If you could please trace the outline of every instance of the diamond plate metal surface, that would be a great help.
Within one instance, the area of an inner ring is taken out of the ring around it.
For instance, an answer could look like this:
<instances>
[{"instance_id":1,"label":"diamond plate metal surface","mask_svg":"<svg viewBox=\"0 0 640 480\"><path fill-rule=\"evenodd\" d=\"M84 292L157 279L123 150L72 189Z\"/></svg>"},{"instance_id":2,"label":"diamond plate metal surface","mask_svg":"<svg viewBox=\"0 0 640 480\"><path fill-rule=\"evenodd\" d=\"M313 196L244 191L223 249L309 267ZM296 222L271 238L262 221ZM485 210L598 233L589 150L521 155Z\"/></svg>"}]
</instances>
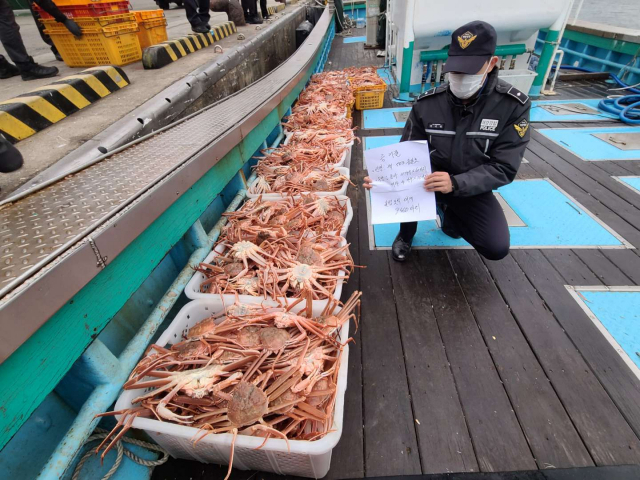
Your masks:
<instances>
[{"instance_id":1,"label":"diamond plate metal surface","mask_svg":"<svg viewBox=\"0 0 640 480\"><path fill-rule=\"evenodd\" d=\"M0 209L0 295L5 294L20 280L39 268L38 263L57 255L71 243L77 242L122 206L128 203L142 191L153 185L234 126L279 91L299 70L292 74L292 70L279 68L243 91L183 122L54 184Z\"/></svg>"},{"instance_id":2,"label":"diamond plate metal surface","mask_svg":"<svg viewBox=\"0 0 640 480\"><path fill-rule=\"evenodd\" d=\"M580 103L565 103L563 104L551 104L539 105L540 107L557 116L569 115L582 114L588 114L592 115L601 113L599 111L584 104Z\"/></svg>"}]
</instances>

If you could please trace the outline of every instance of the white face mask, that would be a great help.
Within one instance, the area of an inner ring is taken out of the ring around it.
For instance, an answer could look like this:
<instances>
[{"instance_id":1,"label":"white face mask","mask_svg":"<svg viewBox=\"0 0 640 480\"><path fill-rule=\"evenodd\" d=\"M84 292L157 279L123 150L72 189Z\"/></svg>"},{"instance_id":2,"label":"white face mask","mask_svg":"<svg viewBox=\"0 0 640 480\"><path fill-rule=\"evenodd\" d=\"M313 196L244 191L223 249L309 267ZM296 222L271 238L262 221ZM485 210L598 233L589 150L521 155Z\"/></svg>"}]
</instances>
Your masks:
<instances>
[{"instance_id":1,"label":"white face mask","mask_svg":"<svg viewBox=\"0 0 640 480\"><path fill-rule=\"evenodd\" d=\"M448 75L449 87L454 96L463 100L472 97L482 87L489 65L483 73L474 75L458 73L449 73Z\"/></svg>"}]
</instances>

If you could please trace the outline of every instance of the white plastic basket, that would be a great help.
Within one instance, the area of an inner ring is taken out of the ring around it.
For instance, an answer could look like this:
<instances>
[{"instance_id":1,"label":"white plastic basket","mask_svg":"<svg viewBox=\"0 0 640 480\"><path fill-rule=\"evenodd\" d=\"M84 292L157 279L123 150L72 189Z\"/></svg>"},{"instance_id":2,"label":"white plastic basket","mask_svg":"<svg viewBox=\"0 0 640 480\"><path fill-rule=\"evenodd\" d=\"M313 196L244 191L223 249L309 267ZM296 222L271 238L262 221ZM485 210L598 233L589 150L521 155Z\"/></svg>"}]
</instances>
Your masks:
<instances>
[{"instance_id":1,"label":"white plastic basket","mask_svg":"<svg viewBox=\"0 0 640 480\"><path fill-rule=\"evenodd\" d=\"M227 302L233 303L236 295L230 294L223 295L211 293L204 293L200 292L200 286L206 279L205 275L200 272L196 272L186 286L184 292L188 299L205 299L215 297L219 298L222 297ZM340 271L338 275L340 277L337 281L335 290L332 297L339 301L341 296L345 275L344 271ZM244 303L260 303L265 300L263 296L239 295L240 301ZM220 244L204 259L204 263L211 263L215 257L221 255L224 251ZM312 300L312 306L314 309L319 308L321 311L329 302L328 298L323 300ZM288 306L298 300L297 298L287 297L283 297L278 299ZM340 245L347 245L346 239L342 238ZM300 305L305 306L307 301L301 301Z\"/></svg>"},{"instance_id":2,"label":"white plastic basket","mask_svg":"<svg viewBox=\"0 0 640 480\"><path fill-rule=\"evenodd\" d=\"M347 144L347 148L343 155L342 161L334 165L337 167L344 167L350 169L350 165L352 150L355 141L352 141ZM285 130L285 139L282 145L289 145L290 141L293 136L294 132L290 132Z\"/></svg>"},{"instance_id":3,"label":"white plastic basket","mask_svg":"<svg viewBox=\"0 0 640 480\"><path fill-rule=\"evenodd\" d=\"M332 431L319 440L311 441L289 440L290 453L284 440L271 437L261 449L256 450L263 442L264 438L238 435L235 445L234 468L245 470L255 470L314 478L324 477L329 470L332 450L337 444L341 436L343 427L344 397L347 385L348 346L345 345L340 362L337 385L337 396L335 405ZM209 435L194 445L193 440L199 432L197 428L144 418L136 418L131 427L143 430L173 457L209 463L228 464L232 438L232 434L221 434ZM195 324L222 310L226 306L219 297L190 302L182 308L157 342L161 347L183 340L183 335ZM144 393L143 389L123 391L118 399L114 409L119 410L131 408L133 400ZM340 331L340 338L343 343L348 337L348 321ZM314 310L314 315L320 315L321 311ZM274 305L265 301L264 305Z\"/></svg>"},{"instance_id":4,"label":"white plastic basket","mask_svg":"<svg viewBox=\"0 0 640 480\"><path fill-rule=\"evenodd\" d=\"M265 200L277 200L287 198L291 196L279 193L270 193L256 194L247 192L247 198L251 199L255 199L261 196ZM346 195L347 189L349 183L346 179L340 189L336 191L326 192L321 191L315 192L304 192L307 193L313 193L318 196L327 196ZM341 174L349 178L350 174L349 169L344 167L340 167L335 169ZM248 186L250 190L258 180L258 177ZM297 195L292 195L295 197Z\"/></svg>"}]
</instances>

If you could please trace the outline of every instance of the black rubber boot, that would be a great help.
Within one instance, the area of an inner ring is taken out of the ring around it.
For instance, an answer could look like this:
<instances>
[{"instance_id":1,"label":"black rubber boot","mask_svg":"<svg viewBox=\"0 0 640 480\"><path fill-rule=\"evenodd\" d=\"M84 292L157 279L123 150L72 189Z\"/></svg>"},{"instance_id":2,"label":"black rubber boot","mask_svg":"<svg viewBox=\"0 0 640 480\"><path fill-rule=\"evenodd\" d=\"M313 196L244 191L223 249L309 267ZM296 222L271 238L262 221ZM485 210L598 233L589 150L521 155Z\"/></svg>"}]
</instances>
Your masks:
<instances>
[{"instance_id":1,"label":"black rubber boot","mask_svg":"<svg viewBox=\"0 0 640 480\"><path fill-rule=\"evenodd\" d=\"M409 254L411 250L411 241L407 242L398 234L394 241L392 245L392 256L394 260L400 262L404 262Z\"/></svg>"},{"instance_id":2,"label":"black rubber boot","mask_svg":"<svg viewBox=\"0 0 640 480\"><path fill-rule=\"evenodd\" d=\"M30 62L18 65L22 78L22 80L27 81L39 79L52 77L56 76L59 72L58 68L54 66L50 67L45 66L35 63L31 57Z\"/></svg>"},{"instance_id":3,"label":"black rubber boot","mask_svg":"<svg viewBox=\"0 0 640 480\"><path fill-rule=\"evenodd\" d=\"M206 25L198 25L194 27L192 27L192 31L196 33L208 33L209 31L209 30Z\"/></svg>"},{"instance_id":4,"label":"black rubber boot","mask_svg":"<svg viewBox=\"0 0 640 480\"><path fill-rule=\"evenodd\" d=\"M0 173L9 173L17 170L21 168L23 164L23 158L21 154L4 136L0 135Z\"/></svg>"},{"instance_id":5,"label":"black rubber boot","mask_svg":"<svg viewBox=\"0 0 640 480\"><path fill-rule=\"evenodd\" d=\"M0 79L7 79L16 76L20 74L20 70L14 65L10 63L4 58L0 60Z\"/></svg>"},{"instance_id":6,"label":"black rubber boot","mask_svg":"<svg viewBox=\"0 0 640 480\"><path fill-rule=\"evenodd\" d=\"M446 235L452 238L457 239L461 238L461 236L455 228L450 223L445 221L446 205L437 205L436 209L438 217L439 215L442 232Z\"/></svg>"}]
</instances>

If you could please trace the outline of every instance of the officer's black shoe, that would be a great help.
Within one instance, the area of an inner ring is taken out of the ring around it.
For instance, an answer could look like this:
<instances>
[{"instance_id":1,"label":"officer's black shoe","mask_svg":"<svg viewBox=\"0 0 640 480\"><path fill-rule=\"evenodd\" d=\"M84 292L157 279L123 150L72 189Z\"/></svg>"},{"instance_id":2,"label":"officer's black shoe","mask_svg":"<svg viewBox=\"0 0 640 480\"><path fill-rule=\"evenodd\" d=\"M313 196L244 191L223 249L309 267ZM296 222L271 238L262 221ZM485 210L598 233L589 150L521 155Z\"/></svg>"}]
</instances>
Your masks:
<instances>
[{"instance_id":1,"label":"officer's black shoe","mask_svg":"<svg viewBox=\"0 0 640 480\"><path fill-rule=\"evenodd\" d=\"M0 173L9 173L20 169L23 165L23 158L20 152L7 140L0 134Z\"/></svg>"},{"instance_id":2,"label":"officer's black shoe","mask_svg":"<svg viewBox=\"0 0 640 480\"><path fill-rule=\"evenodd\" d=\"M263 22L262 18L258 15L254 15L256 16L249 17L247 21L247 23L251 24L255 24L258 25L263 23Z\"/></svg>"},{"instance_id":3,"label":"officer's black shoe","mask_svg":"<svg viewBox=\"0 0 640 480\"><path fill-rule=\"evenodd\" d=\"M400 262L404 262L409 254L411 250L411 241L407 242L398 234L394 241L392 245L392 256L394 260Z\"/></svg>"},{"instance_id":4,"label":"officer's black shoe","mask_svg":"<svg viewBox=\"0 0 640 480\"><path fill-rule=\"evenodd\" d=\"M206 23L208 24L205 25L208 30L211 30L211 28L210 24Z\"/></svg>"},{"instance_id":5,"label":"officer's black shoe","mask_svg":"<svg viewBox=\"0 0 640 480\"><path fill-rule=\"evenodd\" d=\"M209 31L209 30L206 25L199 25L192 27L192 31L196 33L208 33Z\"/></svg>"},{"instance_id":6,"label":"officer's black shoe","mask_svg":"<svg viewBox=\"0 0 640 480\"><path fill-rule=\"evenodd\" d=\"M19 75L20 73L19 69L14 65L10 63L4 58L0 60L0 79L7 79Z\"/></svg>"},{"instance_id":7,"label":"officer's black shoe","mask_svg":"<svg viewBox=\"0 0 640 480\"><path fill-rule=\"evenodd\" d=\"M445 223L445 217L446 205L436 204L436 212L440 219L441 228L443 233L448 236L452 238L457 239L461 238L461 236L456 229L447 223Z\"/></svg>"},{"instance_id":8,"label":"officer's black shoe","mask_svg":"<svg viewBox=\"0 0 640 480\"><path fill-rule=\"evenodd\" d=\"M18 65L22 78L22 80L27 81L45 78L55 77L59 72L58 68L53 66L49 67L37 64L31 57L29 62Z\"/></svg>"}]
</instances>

